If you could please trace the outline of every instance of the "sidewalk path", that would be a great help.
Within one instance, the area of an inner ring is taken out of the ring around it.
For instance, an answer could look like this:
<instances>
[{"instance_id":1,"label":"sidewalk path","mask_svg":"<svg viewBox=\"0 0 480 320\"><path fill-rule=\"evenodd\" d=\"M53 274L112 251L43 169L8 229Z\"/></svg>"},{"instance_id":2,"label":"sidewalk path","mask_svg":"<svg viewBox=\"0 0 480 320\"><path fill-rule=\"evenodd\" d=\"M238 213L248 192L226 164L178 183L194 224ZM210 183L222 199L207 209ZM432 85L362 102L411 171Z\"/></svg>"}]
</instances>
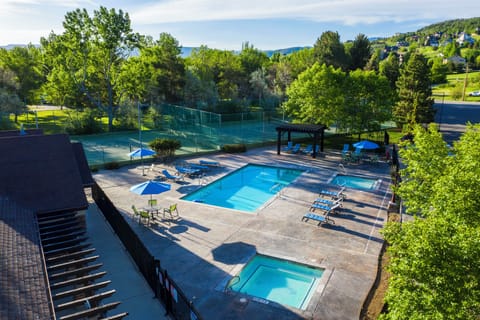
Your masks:
<instances>
[{"instance_id":1,"label":"sidewalk path","mask_svg":"<svg viewBox=\"0 0 480 320\"><path fill-rule=\"evenodd\" d=\"M87 212L86 222L87 226L87 234L92 245L100 256L99 261L103 263L102 270L107 272L105 279L112 280L107 289L115 289L116 293L111 297L102 301L105 303L116 301L121 301L121 304L115 309L115 313L128 312L129 314L127 318L132 320L155 319L161 320L171 318L165 316L165 310L160 302L154 298L154 294L145 280L127 251L99 210L95 203L91 203Z\"/></svg>"}]
</instances>

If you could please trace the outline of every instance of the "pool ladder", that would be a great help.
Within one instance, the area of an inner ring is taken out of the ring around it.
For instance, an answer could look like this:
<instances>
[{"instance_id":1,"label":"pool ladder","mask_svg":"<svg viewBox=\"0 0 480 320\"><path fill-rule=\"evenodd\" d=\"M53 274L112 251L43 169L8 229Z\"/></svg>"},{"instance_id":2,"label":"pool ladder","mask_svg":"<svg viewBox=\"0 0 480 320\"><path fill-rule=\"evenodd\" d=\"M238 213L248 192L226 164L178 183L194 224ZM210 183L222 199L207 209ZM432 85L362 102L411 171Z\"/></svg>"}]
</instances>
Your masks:
<instances>
[{"instance_id":1,"label":"pool ladder","mask_svg":"<svg viewBox=\"0 0 480 320\"><path fill-rule=\"evenodd\" d=\"M231 278L228 282L225 288L225 291L230 290L231 290L231 287L240 282L240 276L236 275L238 276L234 276L232 279ZM237 280L236 282L234 281Z\"/></svg>"},{"instance_id":2,"label":"pool ladder","mask_svg":"<svg viewBox=\"0 0 480 320\"><path fill-rule=\"evenodd\" d=\"M347 173L346 169L342 163L339 163L338 165L338 169L337 171L345 175L347 175Z\"/></svg>"}]
</instances>

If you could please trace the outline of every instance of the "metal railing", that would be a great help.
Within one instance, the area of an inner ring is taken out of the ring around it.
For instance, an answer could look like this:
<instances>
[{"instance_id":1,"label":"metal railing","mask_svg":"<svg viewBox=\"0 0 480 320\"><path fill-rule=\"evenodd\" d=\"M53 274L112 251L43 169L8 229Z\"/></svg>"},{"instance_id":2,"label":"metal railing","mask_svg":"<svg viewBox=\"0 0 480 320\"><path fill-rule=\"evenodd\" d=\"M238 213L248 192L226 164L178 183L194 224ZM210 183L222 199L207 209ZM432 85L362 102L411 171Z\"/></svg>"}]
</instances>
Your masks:
<instances>
[{"instance_id":1,"label":"metal railing","mask_svg":"<svg viewBox=\"0 0 480 320\"><path fill-rule=\"evenodd\" d=\"M155 258L149 251L125 219L97 183L92 186L92 196L100 210L112 227L137 265L140 271L155 294L155 296L165 307L167 314L171 315L176 319L189 319L203 319L193 305L193 301L187 298L181 289L168 274L167 270L161 268L160 260Z\"/></svg>"}]
</instances>

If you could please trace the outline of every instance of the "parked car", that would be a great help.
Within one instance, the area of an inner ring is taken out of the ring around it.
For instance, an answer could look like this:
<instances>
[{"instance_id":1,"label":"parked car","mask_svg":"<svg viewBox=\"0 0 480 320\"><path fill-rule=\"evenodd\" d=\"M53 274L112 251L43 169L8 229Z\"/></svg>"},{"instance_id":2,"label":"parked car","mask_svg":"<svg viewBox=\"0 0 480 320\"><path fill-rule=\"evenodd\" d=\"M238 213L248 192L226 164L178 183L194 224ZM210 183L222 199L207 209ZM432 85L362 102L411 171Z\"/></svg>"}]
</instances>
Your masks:
<instances>
[{"instance_id":1,"label":"parked car","mask_svg":"<svg viewBox=\"0 0 480 320\"><path fill-rule=\"evenodd\" d=\"M469 95L470 96L476 97L480 97L480 91L472 91L474 92L470 92Z\"/></svg>"}]
</instances>

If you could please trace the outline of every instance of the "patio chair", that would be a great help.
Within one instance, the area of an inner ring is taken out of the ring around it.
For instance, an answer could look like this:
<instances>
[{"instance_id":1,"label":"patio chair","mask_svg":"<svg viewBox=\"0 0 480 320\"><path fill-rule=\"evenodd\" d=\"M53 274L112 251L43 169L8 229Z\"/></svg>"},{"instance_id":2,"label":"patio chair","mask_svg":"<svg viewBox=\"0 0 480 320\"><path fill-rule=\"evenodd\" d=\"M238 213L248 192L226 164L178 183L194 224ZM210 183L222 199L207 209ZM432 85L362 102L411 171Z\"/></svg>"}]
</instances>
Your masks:
<instances>
[{"instance_id":1,"label":"patio chair","mask_svg":"<svg viewBox=\"0 0 480 320\"><path fill-rule=\"evenodd\" d=\"M336 200L342 198L342 199L346 198L346 194L343 192L347 189L343 186L339 191L321 190L319 194L321 195L319 196L326 196L330 197L334 200Z\"/></svg>"},{"instance_id":2,"label":"patio chair","mask_svg":"<svg viewBox=\"0 0 480 320\"><path fill-rule=\"evenodd\" d=\"M169 214L171 219L177 218L179 217L179 213L177 208L177 204L176 203L171 205L167 208L164 208L163 213L163 217L165 220L165 215L168 214Z\"/></svg>"},{"instance_id":3,"label":"patio chair","mask_svg":"<svg viewBox=\"0 0 480 320\"><path fill-rule=\"evenodd\" d=\"M306 221L313 220L318 221L318 223L317 225L319 226L323 224L335 224L335 221L329 217L329 212L327 211L325 215L320 215L310 212L305 213L302 218L302 221L308 222Z\"/></svg>"},{"instance_id":4,"label":"patio chair","mask_svg":"<svg viewBox=\"0 0 480 320\"><path fill-rule=\"evenodd\" d=\"M344 144L342 152L342 154L345 154L349 152L350 145L348 144Z\"/></svg>"},{"instance_id":5,"label":"patio chair","mask_svg":"<svg viewBox=\"0 0 480 320\"><path fill-rule=\"evenodd\" d=\"M138 219L139 224L142 220L147 220L147 223L149 226L150 222L150 216L149 212L141 210L137 210L137 208L133 205L132 204L132 209L134 213L134 218Z\"/></svg>"},{"instance_id":6,"label":"patio chair","mask_svg":"<svg viewBox=\"0 0 480 320\"><path fill-rule=\"evenodd\" d=\"M157 199L150 199L148 200L148 204L150 207L154 207L157 206Z\"/></svg>"},{"instance_id":7,"label":"patio chair","mask_svg":"<svg viewBox=\"0 0 480 320\"><path fill-rule=\"evenodd\" d=\"M351 159L352 157L353 161L358 162L361 160L362 156L362 149L360 148L355 148L355 150L351 155Z\"/></svg>"},{"instance_id":8,"label":"patio chair","mask_svg":"<svg viewBox=\"0 0 480 320\"><path fill-rule=\"evenodd\" d=\"M180 175L173 175L168 172L168 170L164 169L163 171L162 169L162 173L167 180L171 180L175 182L179 181L180 180L184 180L184 177Z\"/></svg>"}]
</instances>

